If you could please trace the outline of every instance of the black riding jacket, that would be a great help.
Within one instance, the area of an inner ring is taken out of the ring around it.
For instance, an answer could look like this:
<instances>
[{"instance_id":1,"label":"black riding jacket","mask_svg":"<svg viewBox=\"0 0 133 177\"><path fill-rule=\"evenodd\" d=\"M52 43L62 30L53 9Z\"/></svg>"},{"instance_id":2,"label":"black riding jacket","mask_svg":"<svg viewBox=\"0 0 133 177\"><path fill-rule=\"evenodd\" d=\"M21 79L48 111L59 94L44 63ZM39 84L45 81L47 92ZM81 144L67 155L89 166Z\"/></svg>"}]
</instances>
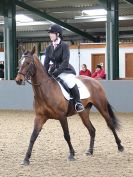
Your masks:
<instances>
[{"instance_id":1,"label":"black riding jacket","mask_svg":"<svg viewBox=\"0 0 133 177\"><path fill-rule=\"evenodd\" d=\"M47 72L48 72L49 68L49 66L50 68L50 73L54 72L55 69L57 69L58 73L58 75L62 73L69 73L73 74L77 75L76 74L75 70L71 64L69 64L70 53L68 45L62 41L57 45L57 46L54 50L54 48L52 44L49 45L46 49L46 55L45 59L44 66ZM53 63L51 67L50 66L50 62L51 60Z\"/></svg>"}]
</instances>

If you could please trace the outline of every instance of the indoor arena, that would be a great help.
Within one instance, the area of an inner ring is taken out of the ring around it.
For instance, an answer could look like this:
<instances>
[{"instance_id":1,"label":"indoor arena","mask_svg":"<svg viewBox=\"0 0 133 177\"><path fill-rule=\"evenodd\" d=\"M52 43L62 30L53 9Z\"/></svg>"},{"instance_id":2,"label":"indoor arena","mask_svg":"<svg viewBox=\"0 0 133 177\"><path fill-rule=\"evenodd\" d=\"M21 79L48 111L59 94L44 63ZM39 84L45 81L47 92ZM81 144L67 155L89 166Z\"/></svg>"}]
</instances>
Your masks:
<instances>
[{"instance_id":1,"label":"indoor arena","mask_svg":"<svg viewBox=\"0 0 133 177\"><path fill-rule=\"evenodd\" d=\"M133 0L73 0L69 1L63 0L0 0L0 177L89 177L133 177L133 171L133 95L133 4Z\"/></svg>"}]
</instances>

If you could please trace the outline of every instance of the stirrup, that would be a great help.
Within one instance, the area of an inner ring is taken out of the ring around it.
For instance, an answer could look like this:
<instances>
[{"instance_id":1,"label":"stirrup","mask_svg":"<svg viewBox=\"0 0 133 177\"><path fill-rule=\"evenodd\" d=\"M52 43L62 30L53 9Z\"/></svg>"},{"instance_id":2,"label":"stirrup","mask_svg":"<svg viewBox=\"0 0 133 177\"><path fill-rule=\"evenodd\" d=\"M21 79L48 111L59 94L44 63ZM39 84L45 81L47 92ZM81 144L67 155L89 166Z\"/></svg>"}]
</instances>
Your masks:
<instances>
[{"instance_id":1,"label":"stirrup","mask_svg":"<svg viewBox=\"0 0 133 177\"><path fill-rule=\"evenodd\" d=\"M80 112L84 111L84 107L80 102L76 102L75 106L75 110L78 112Z\"/></svg>"}]
</instances>

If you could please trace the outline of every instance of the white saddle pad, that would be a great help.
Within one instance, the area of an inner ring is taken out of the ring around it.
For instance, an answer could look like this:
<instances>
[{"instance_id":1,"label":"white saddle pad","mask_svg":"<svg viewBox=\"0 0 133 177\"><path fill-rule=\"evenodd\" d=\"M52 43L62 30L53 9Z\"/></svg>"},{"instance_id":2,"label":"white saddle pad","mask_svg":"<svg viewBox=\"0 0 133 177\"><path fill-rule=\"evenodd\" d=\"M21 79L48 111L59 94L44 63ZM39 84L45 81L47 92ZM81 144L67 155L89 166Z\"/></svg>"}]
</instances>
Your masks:
<instances>
[{"instance_id":1,"label":"white saddle pad","mask_svg":"<svg viewBox=\"0 0 133 177\"><path fill-rule=\"evenodd\" d=\"M76 78L75 78L77 86L78 86L79 91L80 95L80 99L85 99L90 97L90 92L89 91L82 81ZM59 85L65 98L68 100L72 99L71 98L69 93L64 89L62 85L58 82Z\"/></svg>"}]
</instances>

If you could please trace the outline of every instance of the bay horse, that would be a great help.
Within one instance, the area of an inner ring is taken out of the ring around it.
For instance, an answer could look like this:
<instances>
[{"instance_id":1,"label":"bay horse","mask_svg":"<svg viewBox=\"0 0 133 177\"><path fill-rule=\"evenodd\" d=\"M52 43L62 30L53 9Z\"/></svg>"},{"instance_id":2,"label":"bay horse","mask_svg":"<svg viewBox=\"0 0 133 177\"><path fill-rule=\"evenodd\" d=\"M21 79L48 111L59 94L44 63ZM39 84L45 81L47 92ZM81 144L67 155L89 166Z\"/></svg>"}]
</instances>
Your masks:
<instances>
[{"instance_id":1,"label":"bay horse","mask_svg":"<svg viewBox=\"0 0 133 177\"><path fill-rule=\"evenodd\" d=\"M34 128L30 140L29 146L26 154L24 159L22 163L24 165L29 165L30 161L29 161L32 152L33 146L45 122L49 119L54 119L59 120L62 127L64 133L64 137L68 145L70 151L68 156L69 160L74 160L75 151L71 143L68 126L67 117L71 116L77 113L75 110L74 105L70 100L70 102L65 99L59 86L56 80L48 75L44 67L40 61L35 53L35 47L33 47L32 51L28 51L24 53L19 61L19 70L17 75L15 79L17 83L21 85L22 81L31 79L31 83L33 88L34 94L34 107L36 116L34 122ZM90 93L90 97L86 99L81 100L85 108L83 112L78 113L83 123L88 130L90 137L90 141L89 148L86 153L88 155L92 155L94 146L95 134L95 129L91 122L89 118L89 113L93 104L104 118L108 126L113 133L119 151L123 151L124 147L121 145L121 141L118 136L116 132L117 128L119 127L119 123L106 97L105 92L101 84L97 80L90 78L86 76L77 76L85 85Z\"/></svg>"}]
</instances>

